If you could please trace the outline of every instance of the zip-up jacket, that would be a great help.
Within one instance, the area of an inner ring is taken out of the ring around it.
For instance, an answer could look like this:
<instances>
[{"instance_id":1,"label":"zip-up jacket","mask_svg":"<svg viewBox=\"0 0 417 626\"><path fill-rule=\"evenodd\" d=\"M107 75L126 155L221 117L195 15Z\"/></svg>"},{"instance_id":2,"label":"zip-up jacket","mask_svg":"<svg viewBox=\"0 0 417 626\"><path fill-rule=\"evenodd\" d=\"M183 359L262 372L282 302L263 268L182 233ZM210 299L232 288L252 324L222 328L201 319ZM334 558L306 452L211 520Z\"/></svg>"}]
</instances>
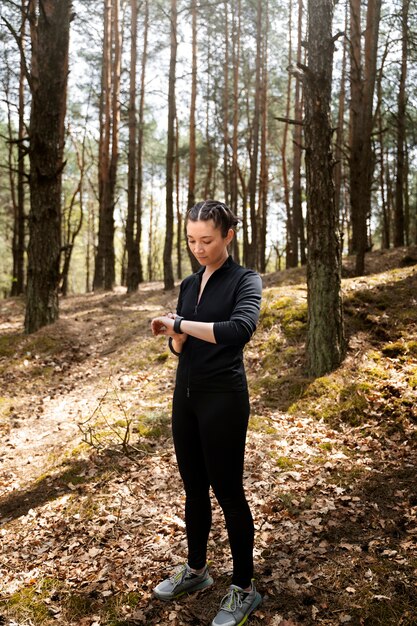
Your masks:
<instances>
[{"instance_id":1,"label":"zip-up jacket","mask_svg":"<svg viewBox=\"0 0 417 626\"><path fill-rule=\"evenodd\" d=\"M179 358L176 379L177 386L185 388L188 395L194 390L219 392L230 391L242 391L247 389L246 376L243 361L243 349L255 330L259 317L262 287L261 277L254 271L241 267L229 256L225 263L208 278L199 302L198 298L204 267L185 279L181 284L176 313L189 321L214 322L213 330L216 343L211 343L189 336L183 345Z\"/></svg>"}]
</instances>

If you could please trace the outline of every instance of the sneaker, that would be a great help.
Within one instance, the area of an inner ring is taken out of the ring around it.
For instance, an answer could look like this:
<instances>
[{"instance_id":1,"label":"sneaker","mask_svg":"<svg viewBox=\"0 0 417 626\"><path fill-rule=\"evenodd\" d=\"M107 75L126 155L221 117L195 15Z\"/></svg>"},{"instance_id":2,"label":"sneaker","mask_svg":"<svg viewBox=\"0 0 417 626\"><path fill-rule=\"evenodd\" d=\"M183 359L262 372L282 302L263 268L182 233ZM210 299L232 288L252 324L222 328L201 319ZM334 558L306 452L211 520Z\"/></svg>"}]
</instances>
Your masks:
<instances>
[{"instance_id":1,"label":"sneaker","mask_svg":"<svg viewBox=\"0 0 417 626\"><path fill-rule=\"evenodd\" d=\"M201 574L196 574L192 572L188 564L183 564L168 578L157 585L153 592L156 597L161 600L171 600L177 598L181 595L203 589L213 584L213 580L209 573L207 564Z\"/></svg>"},{"instance_id":2,"label":"sneaker","mask_svg":"<svg viewBox=\"0 0 417 626\"><path fill-rule=\"evenodd\" d=\"M230 586L228 594L225 595L220 604L220 610L212 622L211 626L242 626L247 620L249 616L262 602L262 597L256 590L255 586L252 581L252 588L250 592L246 592L241 588L233 584Z\"/></svg>"}]
</instances>

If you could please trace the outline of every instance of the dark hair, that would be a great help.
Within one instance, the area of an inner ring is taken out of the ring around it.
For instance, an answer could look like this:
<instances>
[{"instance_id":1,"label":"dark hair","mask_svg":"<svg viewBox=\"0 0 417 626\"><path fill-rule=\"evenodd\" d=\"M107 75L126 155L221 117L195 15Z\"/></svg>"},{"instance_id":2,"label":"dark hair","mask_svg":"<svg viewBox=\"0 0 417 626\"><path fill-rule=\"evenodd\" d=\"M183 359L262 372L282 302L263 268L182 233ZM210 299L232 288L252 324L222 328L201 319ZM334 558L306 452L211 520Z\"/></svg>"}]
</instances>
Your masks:
<instances>
[{"instance_id":1,"label":"dark hair","mask_svg":"<svg viewBox=\"0 0 417 626\"><path fill-rule=\"evenodd\" d=\"M186 217L186 221L190 220L194 222L201 220L206 221L212 219L214 222L216 228L220 228L223 237L226 237L230 229L236 230L239 220L226 204L213 200L204 200L206 201L195 204L191 209L189 209Z\"/></svg>"}]
</instances>

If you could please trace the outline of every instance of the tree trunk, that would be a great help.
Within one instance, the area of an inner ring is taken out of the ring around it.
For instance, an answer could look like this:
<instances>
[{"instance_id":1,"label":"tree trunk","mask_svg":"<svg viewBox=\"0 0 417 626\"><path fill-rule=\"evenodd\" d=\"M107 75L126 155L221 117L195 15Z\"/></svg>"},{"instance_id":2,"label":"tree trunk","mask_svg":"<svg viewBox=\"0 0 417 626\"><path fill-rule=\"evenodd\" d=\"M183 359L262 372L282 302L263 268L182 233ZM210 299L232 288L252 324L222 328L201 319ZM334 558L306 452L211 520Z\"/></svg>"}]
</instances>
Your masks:
<instances>
[{"instance_id":1,"label":"tree trunk","mask_svg":"<svg viewBox=\"0 0 417 626\"><path fill-rule=\"evenodd\" d=\"M128 142L128 164L127 197L126 239L127 263L126 284L128 293L132 293L138 289L139 282L138 269L138 251L135 244L135 227L136 205L137 177L137 126L136 93L137 51L138 7L137 0L130 0L131 16L130 24L131 30L130 65L129 101L128 114L129 137Z\"/></svg>"},{"instance_id":2,"label":"tree trunk","mask_svg":"<svg viewBox=\"0 0 417 626\"><path fill-rule=\"evenodd\" d=\"M350 168L350 186L352 233L351 252L356 253L356 266L355 270L357 275L363 274L365 269L365 253L368 247L367 234L367 222L370 217L371 207L371 193L374 163L374 157L372 149L373 101L376 71L377 49L381 4L381 0L368 0L363 71L362 72L360 0L351 0L351 104L350 113L351 117Z\"/></svg>"},{"instance_id":3,"label":"tree trunk","mask_svg":"<svg viewBox=\"0 0 417 626\"><path fill-rule=\"evenodd\" d=\"M334 171L335 193L335 199L336 213L338 217L339 223L341 223L341 209L343 196L344 162L344 157L343 150L345 139L344 125L346 97L346 78L347 36L343 38L343 49L339 96L338 101L338 112L335 145L335 166ZM345 33L347 34L348 28L348 9L346 4L345 15Z\"/></svg>"},{"instance_id":4,"label":"tree trunk","mask_svg":"<svg viewBox=\"0 0 417 626\"><path fill-rule=\"evenodd\" d=\"M46 324L54 322L59 316L58 292L60 273L62 171L65 165L63 159L68 68L68 56L71 4L70 0L43 0L38 15L35 0L31 0L30 7L32 58L30 83L32 95L32 104L30 122L30 193L31 206L29 217L28 276L25 329L30 334Z\"/></svg>"},{"instance_id":5,"label":"tree trunk","mask_svg":"<svg viewBox=\"0 0 417 626\"><path fill-rule=\"evenodd\" d=\"M190 112L189 121L189 161L188 184L187 210L191 209L195 203L196 155L196 123L195 119L196 111L197 85L197 5L196 0L191 0L192 32L192 57L191 88ZM187 246L187 250L193 273L197 271L200 266L198 262ZM182 231L178 229L178 237L181 237ZM178 222L178 228L181 226Z\"/></svg>"},{"instance_id":6,"label":"tree trunk","mask_svg":"<svg viewBox=\"0 0 417 626\"><path fill-rule=\"evenodd\" d=\"M141 252L142 222L142 218L143 200L142 196L143 182L143 155L144 133L145 94L145 82L148 54L149 26L149 0L144 0L144 7L143 45L142 55L141 72L141 85L139 105L138 134L137 176L136 209L136 225L135 248L137 256L137 270L139 283L143 282L143 268Z\"/></svg>"},{"instance_id":7,"label":"tree trunk","mask_svg":"<svg viewBox=\"0 0 417 626\"><path fill-rule=\"evenodd\" d=\"M288 71L287 78L285 120L283 130L283 137L281 149L282 176L283 180L284 201L286 212L286 268L296 267L297 263L297 233L295 229L290 199L290 188L288 178L287 155L287 148L291 100L292 73ZM292 0L289 1L288 45L288 66L292 66Z\"/></svg>"},{"instance_id":8,"label":"tree trunk","mask_svg":"<svg viewBox=\"0 0 417 626\"><path fill-rule=\"evenodd\" d=\"M228 0L224 0L225 39L224 74L223 101L223 176L224 198L225 203L229 205L230 193L230 178L229 174L230 170L229 163L229 90L229 66L230 62L229 57L229 25L228 4Z\"/></svg>"},{"instance_id":9,"label":"tree trunk","mask_svg":"<svg viewBox=\"0 0 417 626\"><path fill-rule=\"evenodd\" d=\"M294 117L296 122L293 132L293 173L292 196L292 210L294 229L296 236L296 247L294 251L294 263L296 267L300 260L302 265L306 265L306 251L305 228L302 210L301 166L302 158L302 123L303 111L302 82L297 78L296 80L294 102ZM302 63L302 29L303 1L299 0L298 5L297 38L297 64Z\"/></svg>"},{"instance_id":10,"label":"tree trunk","mask_svg":"<svg viewBox=\"0 0 417 626\"><path fill-rule=\"evenodd\" d=\"M400 77L398 89L397 130L397 164L395 190L394 231L394 247L404 246L405 240L404 236L405 232L404 200L405 184L405 150L406 128L406 89L407 67L408 35L408 22L409 0L403 0L401 16L402 24L402 51Z\"/></svg>"},{"instance_id":11,"label":"tree trunk","mask_svg":"<svg viewBox=\"0 0 417 626\"><path fill-rule=\"evenodd\" d=\"M332 176L333 163L331 150L332 138L330 114L333 50L332 30L333 0L308 0L309 21L308 36L308 68L305 74L305 125L308 234L307 284L308 290L308 315L307 348L308 369L311 375L320 376L340 365L345 352L341 291L341 272L340 245Z\"/></svg>"},{"instance_id":12,"label":"tree trunk","mask_svg":"<svg viewBox=\"0 0 417 626\"><path fill-rule=\"evenodd\" d=\"M262 67L261 111L261 134L260 157L259 204L259 237L257 267L261 273L265 273L267 264L266 255L267 221L268 205L269 177L268 148L267 150L268 132L268 45L269 23L269 1L265 0L265 18Z\"/></svg>"},{"instance_id":13,"label":"tree trunk","mask_svg":"<svg viewBox=\"0 0 417 626\"><path fill-rule=\"evenodd\" d=\"M232 124L233 128L232 135L232 156L230 178L230 207L236 216L238 213L238 206L239 202L238 185L239 174L238 167L238 143L239 121L239 75L240 53L240 35L241 21L240 0L233 0L232 5L232 55L233 77L233 103ZM234 259L239 262L239 251L237 237L232 240L232 248Z\"/></svg>"},{"instance_id":14,"label":"tree trunk","mask_svg":"<svg viewBox=\"0 0 417 626\"><path fill-rule=\"evenodd\" d=\"M24 120L25 106L25 79L24 54L26 26L26 1L22 0L21 8L22 12L22 19L19 38L21 50L19 77L18 131L18 140L17 149L18 153L17 172L17 188L15 214L13 229L13 279L11 291L11 296L21 295L24 291L24 264L25 242L25 182L26 177L25 164L26 149L24 145L24 138L26 133Z\"/></svg>"},{"instance_id":15,"label":"tree trunk","mask_svg":"<svg viewBox=\"0 0 417 626\"><path fill-rule=\"evenodd\" d=\"M115 281L114 220L115 192L117 172L120 108L121 49L121 35L119 25L119 0L105 0L104 16L103 60L102 111L99 157L99 200L100 204L98 244L95 263L94 284L94 289L112 290Z\"/></svg>"},{"instance_id":16,"label":"tree trunk","mask_svg":"<svg viewBox=\"0 0 417 626\"><path fill-rule=\"evenodd\" d=\"M256 205L257 197L258 169L259 147L260 111L261 71L262 53L262 0L257 0L256 37L256 59L255 82L254 106L252 128L252 149L249 181L248 185L251 234L251 239L248 251L247 262L249 267L256 269L256 259L259 242Z\"/></svg>"},{"instance_id":17,"label":"tree trunk","mask_svg":"<svg viewBox=\"0 0 417 626\"><path fill-rule=\"evenodd\" d=\"M174 189L174 171L175 149L175 129L176 107L175 95L176 71L177 43L177 7L176 0L171 0L171 35L170 56L169 79L168 104L167 154L166 155L166 226L164 250L163 256L164 276L164 287L166 291L174 288L174 281L172 257L173 241Z\"/></svg>"}]
</instances>

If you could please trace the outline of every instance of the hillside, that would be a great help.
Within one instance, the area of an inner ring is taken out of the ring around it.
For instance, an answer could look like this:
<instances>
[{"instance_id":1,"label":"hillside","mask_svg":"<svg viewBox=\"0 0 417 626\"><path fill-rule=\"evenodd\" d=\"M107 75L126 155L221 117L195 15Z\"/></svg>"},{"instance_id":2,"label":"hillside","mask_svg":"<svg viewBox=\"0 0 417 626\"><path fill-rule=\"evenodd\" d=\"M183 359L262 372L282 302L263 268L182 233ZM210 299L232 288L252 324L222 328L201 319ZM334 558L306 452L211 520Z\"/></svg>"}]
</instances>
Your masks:
<instances>
[{"instance_id":1,"label":"hillside","mask_svg":"<svg viewBox=\"0 0 417 626\"><path fill-rule=\"evenodd\" d=\"M166 605L152 598L152 587L185 555L182 490L176 469L170 434L169 415L175 365L163 338L151 338L148 321L157 313L175 308L176 293L164 293L160 284L145 284L135 296L121 292L68 297L61 302L61 321L30 336L22 335L23 303L14 299L0 301L0 456L1 478L0 624L11 626L131 626L208 625L229 582L230 562L222 519L216 504L210 546L214 588ZM263 605L248 622L252 626L416 625L417 598L417 249L370 253L366 277L351 278L351 260L346 260L343 284L346 330L350 342L346 360L336 372L315 380L305 374L306 285L302 268L264 276L264 300L260 326L246 352L247 369L252 395L252 415L248 439L245 483L257 528L255 562L258 587L264 597Z\"/></svg>"}]
</instances>

